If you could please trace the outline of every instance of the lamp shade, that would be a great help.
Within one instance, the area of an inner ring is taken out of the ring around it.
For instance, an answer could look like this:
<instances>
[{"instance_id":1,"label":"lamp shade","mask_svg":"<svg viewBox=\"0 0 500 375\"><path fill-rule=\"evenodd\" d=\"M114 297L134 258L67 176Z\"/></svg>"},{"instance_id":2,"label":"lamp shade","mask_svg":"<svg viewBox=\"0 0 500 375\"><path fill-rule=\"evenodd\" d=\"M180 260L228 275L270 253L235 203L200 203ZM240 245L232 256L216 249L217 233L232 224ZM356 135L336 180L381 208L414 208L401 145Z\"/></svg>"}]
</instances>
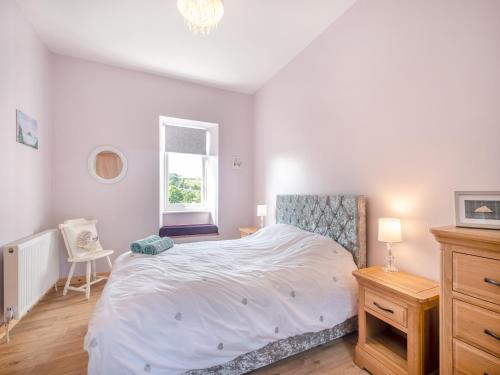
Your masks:
<instances>
[{"instance_id":1,"label":"lamp shade","mask_svg":"<svg viewBox=\"0 0 500 375\"><path fill-rule=\"evenodd\" d=\"M379 218L378 235L378 240L382 242L391 243L402 242L401 224L400 220L395 218Z\"/></svg>"},{"instance_id":2,"label":"lamp shade","mask_svg":"<svg viewBox=\"0 0 500 375\"><path fill-rule=\"evenodd\" d=\"M267 206L265 205L257 205L257 216L260 217L266 217L267 215Z\"/></svg>"}]
</instances>

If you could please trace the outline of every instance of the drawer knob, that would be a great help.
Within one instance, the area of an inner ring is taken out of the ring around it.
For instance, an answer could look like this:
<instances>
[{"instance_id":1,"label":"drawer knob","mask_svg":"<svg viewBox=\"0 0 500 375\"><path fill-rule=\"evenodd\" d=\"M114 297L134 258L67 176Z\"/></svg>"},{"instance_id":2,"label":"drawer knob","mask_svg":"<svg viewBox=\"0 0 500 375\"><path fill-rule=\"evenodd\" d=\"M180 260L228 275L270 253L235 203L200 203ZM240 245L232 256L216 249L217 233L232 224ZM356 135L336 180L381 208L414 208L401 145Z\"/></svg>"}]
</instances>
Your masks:
<instances>
[{"instance_id":1,"label":"drawer knob","mask_svg":"<svg viewBox=\"0 0 500 375\"><path fill-rule=\"evenodd\" d=\"M485 329L484 332L485 334L490 336L500 341L500 336L498 335L494 332L488 329Z\"/></svg>"},{"instance_id":2,"label":"drawer knob","mask_svg":"<svg viewBox=\"0 0 500 375\"><path fill-rule=\"evenodd\" d=\"M484 282L497 286L500 286L500 282L490 278L486 277L484 278Z\"/></svg>"},{"instance_id":3,"label":"drawer knob","mask_svg":"<svg viewBox=\"0 0 500 375\"><path fill-rule=\"evenodd\" d=\"M374 305L378 308L384 311L389 313L394 314L394 311L390 309L386 308L383 307L376 302L373 302Z\"/></svg>"}]
</instances>

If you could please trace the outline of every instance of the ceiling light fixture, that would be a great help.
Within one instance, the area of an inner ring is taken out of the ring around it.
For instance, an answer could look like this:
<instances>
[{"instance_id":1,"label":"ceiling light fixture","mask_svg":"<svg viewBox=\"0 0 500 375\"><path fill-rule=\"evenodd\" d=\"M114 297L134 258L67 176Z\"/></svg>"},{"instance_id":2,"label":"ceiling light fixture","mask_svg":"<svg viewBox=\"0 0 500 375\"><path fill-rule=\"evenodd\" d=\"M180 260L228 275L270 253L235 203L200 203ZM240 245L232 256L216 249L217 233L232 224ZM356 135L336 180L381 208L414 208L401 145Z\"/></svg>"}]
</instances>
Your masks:
<instances>
[{"instance_id":1,"label":"ceiling light fixture","mask_svg":"<svg viewBox=\"0 0 500 375\"><path fill-rule=\"evenodd\" d=\"M224 13L223 0L177 0L177 6L179 11L184 18L189 30L196 34L207 35L214 29L215 29L222 18Z\"/></svg>"}]
</instances>

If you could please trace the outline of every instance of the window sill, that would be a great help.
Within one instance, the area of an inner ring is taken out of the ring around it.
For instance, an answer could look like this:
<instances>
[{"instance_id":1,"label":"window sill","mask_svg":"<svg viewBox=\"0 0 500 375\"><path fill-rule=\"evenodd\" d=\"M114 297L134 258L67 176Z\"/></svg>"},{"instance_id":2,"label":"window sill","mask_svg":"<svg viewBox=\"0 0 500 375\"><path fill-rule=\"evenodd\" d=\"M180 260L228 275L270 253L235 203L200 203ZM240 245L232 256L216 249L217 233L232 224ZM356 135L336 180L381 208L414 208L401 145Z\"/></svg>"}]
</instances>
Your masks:
<instances>
[{"instance_id":1,"label":"window sill","mask_svg":"<svg viewBox=\"0 0 500 375\"><path fill-rule=\"evenodd\" d=\"M162 214L174 214L193 213L210 213L211 211L207 209L187 209L185 210L166 210L162 211Z\"/></svg>"}]
</instances>

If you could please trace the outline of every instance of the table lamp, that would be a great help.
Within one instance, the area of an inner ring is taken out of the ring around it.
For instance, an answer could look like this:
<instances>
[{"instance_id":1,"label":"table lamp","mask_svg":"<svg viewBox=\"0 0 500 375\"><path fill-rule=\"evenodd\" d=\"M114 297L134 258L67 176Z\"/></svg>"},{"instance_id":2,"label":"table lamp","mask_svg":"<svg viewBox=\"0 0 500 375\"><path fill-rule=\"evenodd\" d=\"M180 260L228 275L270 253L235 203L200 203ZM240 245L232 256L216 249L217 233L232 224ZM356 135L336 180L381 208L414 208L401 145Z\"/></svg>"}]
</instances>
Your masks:
<instances>
[{"instance_id":1,"label":"table lamp","mask_svg":"<svg viewBox=\"0 0 500 375\"><path fill-rule=\"evenodd\" d=\"M260 227L263 228L264 226L264 217L268 216L267 215L267 206L265 205L257 205L257 216L260 217Z\"/></svg>"},{"instance_id":2,"label":"table lamp","mask_svg":"<svg viewBox=\"0 0 500 375\"><path fill-rule=\"evenodd\" d=\"M384 268L384 272L397 272L398 270L395 266L394 257L392 254L392 243L402 242L401 224L400 220L395 218L379 218L378 235L378 241L385 242L387 247L388 253L387 260L387 264Z\"/></svg>"}]
</instances>

